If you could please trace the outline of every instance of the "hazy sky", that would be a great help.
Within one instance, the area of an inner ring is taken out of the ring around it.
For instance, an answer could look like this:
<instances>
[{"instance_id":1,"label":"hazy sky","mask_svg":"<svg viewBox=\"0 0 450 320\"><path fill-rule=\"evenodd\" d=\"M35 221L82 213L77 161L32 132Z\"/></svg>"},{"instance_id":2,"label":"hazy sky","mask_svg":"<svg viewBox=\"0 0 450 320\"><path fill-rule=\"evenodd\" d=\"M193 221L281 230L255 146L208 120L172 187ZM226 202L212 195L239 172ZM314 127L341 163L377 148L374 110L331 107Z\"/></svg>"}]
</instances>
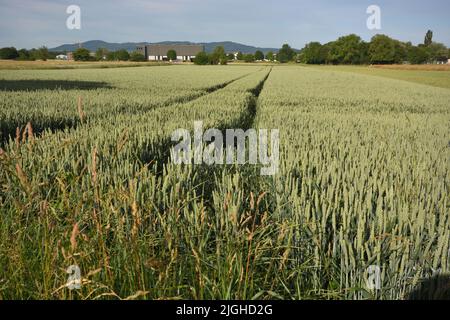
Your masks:
<instances>
[{"instance_id":1,"label":"hazy sky","mask_svg":"<svg viewBox=\"0 0 450 320\"><path fill-rule=\"evenodd\" d=\"M0 0L0 47L11 46L31 48L44 45L52 47L62 44L91 40L104 40L110 42L153 42L169 40L183 40L197 42L208 42L229 40L262 47L279 47L284 43L288 43L297 48L301 48L306 43L312 41L328 42L342 35L356 33L368 41L375 33L383 33L404 41L422 42L427 29L433 30L435 35L434 40L450 46L450 0L307 0L118 0L101 1L97 0ZM381 9L382 27L381 31L369 31L366 26L367 15L366 10L369 5L378 5ZM66 21L69 16L66 12L67 7L73 4L81 7L81 30L67 30Z\"/></svg>"}]
</instances>

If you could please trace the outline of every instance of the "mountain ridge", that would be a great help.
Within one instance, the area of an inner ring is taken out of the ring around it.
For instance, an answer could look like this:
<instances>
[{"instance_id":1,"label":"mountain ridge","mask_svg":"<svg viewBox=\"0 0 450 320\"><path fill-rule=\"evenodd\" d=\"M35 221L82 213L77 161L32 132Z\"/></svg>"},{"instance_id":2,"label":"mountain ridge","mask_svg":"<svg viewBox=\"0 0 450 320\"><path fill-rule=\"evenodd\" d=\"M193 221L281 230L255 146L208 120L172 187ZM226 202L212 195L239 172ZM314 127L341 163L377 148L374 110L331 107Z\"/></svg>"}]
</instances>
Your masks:
<instances>
[{"instance_id":1,"label":"mountain ridge","mask_svg":"<svg viewBox=\"0 0 450 320\"><path fill-rule=\"evenodd\" d=\"M187 41L165 41L152 43L148 42L134 42L116 43L112 43L101 40L91 40L77 44L64 44L54 48L48 49L51 51L56 51L60 52L67 51L69 52L74 51L81 46L91 51L95 51L99 48L106 48L107 50L114 51L124 49L130 52L136 50L136 47L140 45L159 44L185 45L188 44L197 44L204 45L206 53L210 53L218 46L223 46L227 53L233 52L252 53L252 54L259 50L266 54L269 50L275 53L280 49L274 48L264 48L247 45L231 41L210 42L198 43Z\"/></svg>"}]
</instances>

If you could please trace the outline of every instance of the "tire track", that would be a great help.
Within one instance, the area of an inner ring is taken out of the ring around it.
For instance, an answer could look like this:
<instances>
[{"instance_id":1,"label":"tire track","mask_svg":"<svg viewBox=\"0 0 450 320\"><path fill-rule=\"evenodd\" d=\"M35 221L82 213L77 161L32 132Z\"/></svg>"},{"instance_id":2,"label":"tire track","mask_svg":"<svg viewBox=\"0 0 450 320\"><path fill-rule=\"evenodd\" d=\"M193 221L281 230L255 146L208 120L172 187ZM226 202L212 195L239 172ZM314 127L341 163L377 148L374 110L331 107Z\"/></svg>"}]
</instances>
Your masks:
<instances>
[{"instance_id":1,"label":"tire track","mask_svg":"<svg viewBox=\"0 0 450 320\"><path fill-rule=\"evenodd\" d=\"M143 116L149 112L158 108L166 108L178 103L189 103L208 95L212 94L217 91L225 88L233 83L251 75L254 72L251 72L225 82L205 88L199 90L198 94L188 95L172 99L168 99L165 103L151 105L144 107L135 108L128 106L124 106L115 110L112 115L107 112L97 114L93 116L86 115L85 123L77 116L57 119L56 118L40 119L38 121L28 120L22 123L8 123L0 120L0 146L5 147L8 145L10 139L14 139L16 135L16 130L24 127L30 121L36 138L38 139L45 132L54 133L68 129L87 128L97 125L99 121L104 121L109 119L113 119L118 115L128 114L133 115L137 114Z\"/></svg>"},{"instance_id":2,"label":"tire track","mask_svg":"<svg viewBox=\"0 0 450 320\"><path fill-rule=\"evenodd\" d=\"M216 209L214 203L214 191L219 191L222 182L217 179L223 176L224 171L230 172L234 172L236 167L235 165L215 165L211 166L204 164L201 165L196 165L195 167L193 176L195 180L192 184L199 186L199 190L196 190L196 196L204 201L206 207L214 213ZM254 89L253 88L247 91L251 93L251 97L248 100L245 110L236 121L232 121L224 124L219 128L224 137L226 129L241 129L245 131L253 128L257 112L258 99L271 73L272 67L267 74ZM244 171L249 171L254 172L258 169L253 165L246 164L241 166ZM245 180L250 180L254 177L252 175ZM237 146L237 141L235 141L235 149ZM248 150L248 140L247 142L246 150ZM247 178L247 177L243 174L243 178ZM224 147L224 154L225 152L225 145Z\"/></svg>"}]
</instances>

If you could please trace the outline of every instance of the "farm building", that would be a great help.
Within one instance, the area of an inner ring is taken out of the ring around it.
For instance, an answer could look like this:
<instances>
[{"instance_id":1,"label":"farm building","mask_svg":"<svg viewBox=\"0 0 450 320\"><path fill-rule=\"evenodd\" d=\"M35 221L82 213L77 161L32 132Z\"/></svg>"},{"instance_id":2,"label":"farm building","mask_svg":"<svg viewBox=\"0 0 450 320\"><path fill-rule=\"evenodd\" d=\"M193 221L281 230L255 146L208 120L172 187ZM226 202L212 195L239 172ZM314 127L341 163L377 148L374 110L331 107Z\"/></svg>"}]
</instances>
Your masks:
<instances>
[{"instance_id":1,"label":"farm building","mask_svg":"<svg viewBox=\"0 0 450 320\"><path fill-rule=\"evenodd\" d=\"M186 61L192 61L196 56L200 52L204 51L204 45L171 45L153 44L151 45L141 46L137 47L137 51L144 55L146 60L155 61L161 61L168 60L167 54L169 50L174 50L177 54L177 60Z\"/></svg>"}]
</instances>

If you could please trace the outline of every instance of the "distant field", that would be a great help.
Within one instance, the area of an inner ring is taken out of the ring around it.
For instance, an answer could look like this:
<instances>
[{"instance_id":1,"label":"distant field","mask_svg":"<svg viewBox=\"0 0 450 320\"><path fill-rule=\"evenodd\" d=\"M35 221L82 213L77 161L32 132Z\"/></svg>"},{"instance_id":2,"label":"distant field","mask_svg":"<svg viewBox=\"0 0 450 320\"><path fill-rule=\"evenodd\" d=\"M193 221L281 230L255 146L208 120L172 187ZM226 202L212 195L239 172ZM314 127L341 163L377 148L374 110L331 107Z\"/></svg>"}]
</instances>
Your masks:
<instances>
[{"instance_id":1,"label":"distant field","mask_svg":"<svg viewBox=\"0 0 450 320\"><path fill-rule=\"evenodd\" d=\"M59 60L37 61L24 61L4 60L0 60L0 70L45 70L62 69L60 70L69 69L95 69L110 68L133 67L139 67L167 65L172 65L167 62L89 62L63 61ZM249 63L239 61L235 62L231 62L230 65L237 66L270 66L277 65L276 63L264 62L257 62ZM189 65L192 63L177 63L184 65Z\"/></svg>"},{"instance_id":2,"label":"distant field","mask_svg":"<svg viewBox=\"0 0 450 320\"><path fill-rule=\"evenodd\" d=\"M371 67L374 68L385 69L398 70L410 70L431 71L450 71L450 64L439 65L433 64L429 64L425 65L375 65Z\"/></svg>"},{"instance_id":3,"label":"distant field","mask_svg":"<svg viewBox=\"0 0 450 320\"><path fill-rule=\"evenodd\" d=\"M450 89L450 67L444 66L379 66L375 67L361 66L316 66L308 65L308 67L326 70L331 70L349 72L389 78L407 81L417 83L438 87Z\"/></svg>"},{"instance_id":4,"label":"distant field","mask_svg":"<svg viewBox=\"0 0 450 320\"><path fill-rule=\"evenodd\" d=\"M60 69L81 69L104 68L136 67L148 66L167 65L163 63L147 62L86 62L64 61L59 60L37 61L24 61L4 60L0 60L0 70L33 70Z\"/></svg>"}]
</instances>

